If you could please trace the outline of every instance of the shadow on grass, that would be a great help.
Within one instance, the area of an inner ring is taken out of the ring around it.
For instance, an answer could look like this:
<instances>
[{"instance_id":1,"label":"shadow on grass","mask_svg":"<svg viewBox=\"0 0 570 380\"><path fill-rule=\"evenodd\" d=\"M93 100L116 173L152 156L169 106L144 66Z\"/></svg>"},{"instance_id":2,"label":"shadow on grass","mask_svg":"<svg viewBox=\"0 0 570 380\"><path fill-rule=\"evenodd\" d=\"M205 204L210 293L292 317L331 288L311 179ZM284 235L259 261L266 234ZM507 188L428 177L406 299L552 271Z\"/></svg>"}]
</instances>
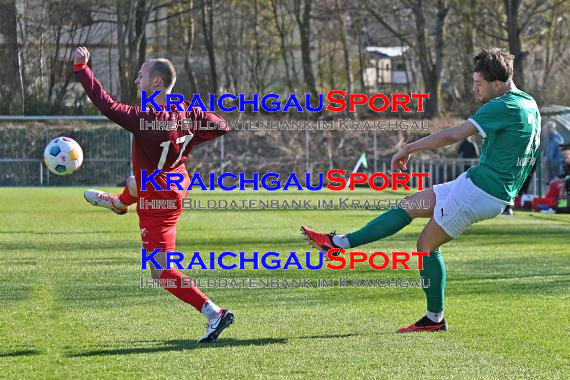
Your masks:
<instances>
[{"instance_id":1,"label":"shadow on grass","mask_svg":"<svg viewBox=\"0 0 570 380\"><path fill-rule=\"evenodd\" d=\"M40 354L40 351L33 349L29 349L31 350L25 350L10 352L4 353L0 352L0 358L14 357L25 356L29 356L36 355Z\"/></svg>"},{"instance_id":2,"label":"shadow on grass","mask_svg":"<svg viewBox=\"0 0 570 380\"><path fill-rule=\"evenodd\" d=\"M10 241L1 243L0 247L4 250L31 251L56 251L75 252L110 249L115 250L122 250L135 253L139 256L141 251L140 241L137 237L122 239L117 238L103 241L94 238L87 241L79 241L71 239L67 240L47 241L39 239L35 240L26 240ZM222 246L231 246L239 248L231 251L238 252L241 250L254 251L259 249L247 247L269 245L272 247L283 246L295 246L304 245L305 243L300 234L296 233L287 238L273 238L270 240L259 238L238 238L214 236L210 238L187 238L181 237L177 238L177 246L207 247L211 247L214 242L217 247ZM273 249L260 249L265 252ZM83 236L78 231L77 236ZM182 253L188 254L189 250Z\"/></svg>"},{"instance_id":3,"label":"shadow on grass","mask_svg":"<svg viewBox=\"0 0 570 380\"><path fill-rule=\"evenodd\" d=\"M326 335L308 336L303 336L290 338L290 340L295 340L314 339L329 339L344 338L360 336L362 335L358 333L348 333L346 334L330 334Z\"/></svg>"},{"instance_id":4,"label":"shadow on grass","mask_svg":"<svg viewBox=\"0 0 570 380\"><path fill-rule=\"evenodd\" d=\"M570 224L570 219L564 219L559 217L553 216L547 216L543 214L536 214L532 213L527 216L529 217L537 220L544 221L553 221L560 224Z\"/></svg>"},{"instance_id":5,"label":"shadow on grass","mask_svg":"<svg viewBox=\"0 0 570 380\"><path fill-rule=\"evenodd\" d=\"M506 245L514 247L525 243L534 244L542 241L547 242L551 239L555 239L561 241L565 240L565 234L560 230L563 226L554 226L555 228L550 230L540 229L516 229L515 233L505 229L498 229L495 231L479 228L474 228L466 233L464 237L473 239L476 237L477 244L486 243L487 245L492 242L492 245Z\"/></svg>"},{"instance_id":6,"label":"shadow on grass","mask_svg":"<svg viewBox=\"0 0 570 380\"><path fill-rule=\"evenodd\" d=\"M22 234L45 235L58 235L63 234L68 235L79 234L77 235L96 234L103 234L105 235L126 232L132 232L132 230L95 231L49 231L27 230L17 230L13 231L0 231L0 234L6 234L10 235L15 234Z\"/></svg>"},{"instance_id":7,"label":"shadow on grass","mask_svg":"<svg viewBox=\"0 0 570 380\"><path fill-rule=\"evenodd\" d=\"M29 284L22 284L14 286L10 281L5 282L0 282L0 307L7 307L10 303L17 302L21 302L32 298L32 294L33 285ZM0 358L2 355L0 352Z\"/></svg>"},{"instance_id":8,"label":"shadow on grass","mask_svg":"<svg viewBox=\"0 0 570 380\"><path fill-rule=\"evenodd\" d=\"M67 240L47 241L39 239L33 240L27 240L4 242L0 246L4 250L30 251L59 252L57 251L70 252L74 252L111 249L114 250L123 250L133 252L140 251L139 239L115 240L103 241L94 239L89 241L79 241L71 239ZM83 234L78 232L77 235L80 236Z\"/></svg>"},{"instance_id":9,"label":"shadow on grass","mask_svg":"<svg viewBox=\"0 0 570 380\"><path fill-rule=\"evenodd\" d=\"M281 338L249 339L242 340L241 339L223 339L215 343L209 344L199 344L194 340L173 340L162 342L156 342L150 341L146 342L150 346L144 347L129 347L113 349L106 349L67 354L68 357L86 357L93 356L124 355L152 353L189 350L198 349L220 347L258 346L274 344L282 344L287 342L287 339Z\"/></svg>"},{"instance_id":10,"label":"shadow on grass","mask_svg":"<svg viewBox=\"0 0 570 380\"><path fill-rule=\"evenodd\" d=\"M463 283L453 287L452 283L448 281L448 289L451 289L450 293L456 296L463 295L503 294L518 295L523 295L529 297L534 296L555 295L559 296L566 293L570 286L570 280L563 278L547 278L538 282L535 281L505 282L491 282L482 284L479 280L472 283ZM510 277L505 278L510 280ZM524 280L524 277L519 278Z\"/></svg>"},{"instance_id":11,"label":"shadow on grass","mask_svg":"<svg viewBox=\"0 0 570 380\"><path fill-rule=\"evenodd\" d=\"M126 355L154 353L200 349L220 348L225 347L256 346L261 346L277 344L285 344L292 340L341 338L358 336L359 334L352 334L347 334L312 336L305 336L289 338L270 338L248 339L236 339L230 338L226 339L222 339L215 343L205 344L199 344L194 340L180 340L158 341L140 341L132 342L132 344L145 344L147 347L130 347L110 349L105 349L81 352L67 354L68 357L88 357L95 356Z\"/></svg>"}]
</instances>

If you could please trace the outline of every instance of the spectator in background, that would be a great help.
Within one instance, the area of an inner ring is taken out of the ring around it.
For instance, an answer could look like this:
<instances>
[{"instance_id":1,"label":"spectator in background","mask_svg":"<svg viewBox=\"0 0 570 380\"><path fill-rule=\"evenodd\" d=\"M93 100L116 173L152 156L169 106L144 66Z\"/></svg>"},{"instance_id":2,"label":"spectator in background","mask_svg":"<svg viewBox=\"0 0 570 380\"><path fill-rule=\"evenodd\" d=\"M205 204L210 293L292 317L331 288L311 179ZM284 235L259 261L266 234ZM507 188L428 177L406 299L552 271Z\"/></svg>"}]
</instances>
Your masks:
<instances>
[{"instance_id":1,"label":"spectator in background","mask_svg":"<svg viewBox=\"0 0 570 380\"><path fill-rule=\"evenodd\" d=\"M556 209L556 213L570 213L570 144L562 146L560 149L563 158L563 162L561 174L558 175L557 178L553 179L551 183L555 183L558 189L558 200L562 199L566 199L567 202L566 207Z\"/></svg>"},{"instance_id":2,"label":"spectator in background","mask_svg":"<svg viewBox=\"0 0 570 380\"><path fill-rule=\"evenodd\" d=\"M546 170L546 178L547 182L558 176L562 171L562 157L559 146L564 144L564 139L557 131L555 122L549 121L546 125L546 132L545 139L546 141L544 154Z\"/></svg>"},{"instance_id":3,"label":"spectator in background","mask_svg":"<svg viewBox=\"0 0 570 380\"><path fill-rule=\"evenodd\" d=\"M459 146L458 150L458 154L459 158L468 159L475 159L479 157L479 150L476 144L471 141L471 137L469 136L463 140ZM467 171L471 165L465 164L463 171Z\"/></svg>"}]
</instances>

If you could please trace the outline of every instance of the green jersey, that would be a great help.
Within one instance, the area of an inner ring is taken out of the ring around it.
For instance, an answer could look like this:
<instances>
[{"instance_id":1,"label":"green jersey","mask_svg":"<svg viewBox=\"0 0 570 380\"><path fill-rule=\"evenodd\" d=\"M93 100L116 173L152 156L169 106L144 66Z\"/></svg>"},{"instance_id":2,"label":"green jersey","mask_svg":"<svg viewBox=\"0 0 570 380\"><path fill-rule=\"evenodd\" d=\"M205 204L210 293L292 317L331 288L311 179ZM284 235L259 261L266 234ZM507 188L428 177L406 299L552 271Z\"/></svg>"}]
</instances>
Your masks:
<instances>
[{"instance_id":1,"label":"green jersey","mask_svg":"<svg viewBox=\"0 0 570 380\"><path fill-rule=\"evenodd\" d=\"M538 157L541 133L540 129L541 123L539 110L537 104L531 96L519 90L507 92L502 96L493 99L484 104L468 121L475 125L484 139L481 151L480 164L468 170L467 175L477 187L494 197L508 203L512 203L530 172Z\"/></svg>"}]
</instances>

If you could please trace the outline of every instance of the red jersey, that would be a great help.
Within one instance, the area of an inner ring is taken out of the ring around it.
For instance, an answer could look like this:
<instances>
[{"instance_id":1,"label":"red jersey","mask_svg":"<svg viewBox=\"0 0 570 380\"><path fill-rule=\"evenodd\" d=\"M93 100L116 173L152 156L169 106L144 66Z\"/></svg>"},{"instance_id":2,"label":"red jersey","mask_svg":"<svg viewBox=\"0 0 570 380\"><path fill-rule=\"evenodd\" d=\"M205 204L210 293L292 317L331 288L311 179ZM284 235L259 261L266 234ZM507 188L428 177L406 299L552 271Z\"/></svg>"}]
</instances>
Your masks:
<instances>
[{"instance_id":1,"label":"red jersey","mask_svg":"<svg viewBox=\"0 0 570 380\"><path fill-rule=\"evenodd\" d=\"M220 116L194 108L188 111L157 111L150 107L147 111L141 110L141 106L133 106L122 103L114 99L106 92L89 67L85 65L75 65L74 69L78 80L82 85L87 95L100 112L114 122L133 134L133 140L132 159L134 172L140 197L147 199L175 199L185 196L186 192L164 191L154 191L152 184L147 184L147 191L141 191L141 170L145 168L148 177L155 169L162 169L161 174L155 177L156 182L165 188L166 172L183 173L186 185L188 175L184 165L191 150L195 146L229 132L230 128L200 129L199 126L224 121ZM177 122L182 119L188 119L192 121L192 128L183 129L179 127L173 130L141 130L141 125L145 126L144 122L163 121L172 121ZM188 109L189 103L185 100L184 109Z\"/></svg>"}]
</instances>

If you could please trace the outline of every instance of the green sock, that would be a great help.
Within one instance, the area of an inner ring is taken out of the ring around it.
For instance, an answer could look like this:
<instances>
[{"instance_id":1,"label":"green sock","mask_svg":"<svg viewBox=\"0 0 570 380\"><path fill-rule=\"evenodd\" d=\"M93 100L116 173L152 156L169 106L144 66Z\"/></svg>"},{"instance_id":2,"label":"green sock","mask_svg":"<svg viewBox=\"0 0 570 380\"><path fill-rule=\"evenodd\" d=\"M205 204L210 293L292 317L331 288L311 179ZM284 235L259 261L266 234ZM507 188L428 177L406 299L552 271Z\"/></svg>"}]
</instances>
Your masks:
<instances>
[{"instance_id":1,"label":"green sock","mask_svg":"<svg viewBox=\"0 0 570 380\"><path fill-rule=\"evenodd\" d=\"M429 287L423 289L426 294L427 302L427 310L436 313L442 312L444 308L444 295L446 280L446 274L445 265L440 251L430 251L428 256L423 258L423 265L424 269L420 271L420 275L425 285L427 285L429 279Z\"/></svg>"},{"instance_id":2,"label":"green sock","mask_svg":"<svg viewBox=\"0 0 570 380\"><path fill-rule=\"evenodd\" d=\"M346 235L351 248L379 240L392 235L411 223L412 220L405 210L398 208L395 209L392 209L384 213L372 220L362 228L359 230Z\"/></svg>"}]
</instances>

